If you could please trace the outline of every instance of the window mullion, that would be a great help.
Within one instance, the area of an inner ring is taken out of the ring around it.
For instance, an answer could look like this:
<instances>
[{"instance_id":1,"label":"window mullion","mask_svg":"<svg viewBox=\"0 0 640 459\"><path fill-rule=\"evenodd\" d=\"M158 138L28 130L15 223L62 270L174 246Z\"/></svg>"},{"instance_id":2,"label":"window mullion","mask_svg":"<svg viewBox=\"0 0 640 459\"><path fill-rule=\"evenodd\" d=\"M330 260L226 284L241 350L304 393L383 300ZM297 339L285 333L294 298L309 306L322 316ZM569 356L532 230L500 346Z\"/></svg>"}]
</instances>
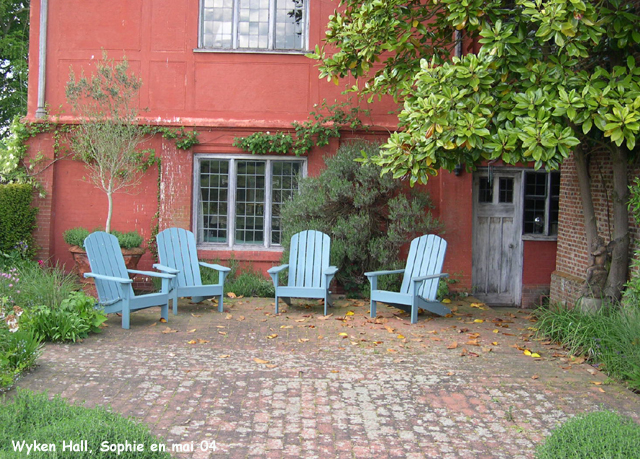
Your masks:
<instances>
[{"instance_id":1,"label":"window mullion","mask_svg":"<svg viewBox=\"0 0 640 459\"><path fill-rule=\"evenodd\" d=\"M267 248L271 246L271 217L272 211L271 207L272 203L272 178L273 174L272 169L272 161L267 159L267 163L265 169L265 198L264 207L265 211L264 234L264 246Z\"/></svg>"},{"instance_id":2,"label":"window mullion","mask_svg":"<svg viewBox=\"0 0 640 459\"><path fill-rule=\"evenodd\" d=\"M237 179L236 174L237 168L235 159L230 159L229 170L229 184L227 208L228 222L227 221L228 231L228 245L230 248L234 246L235 242L235 226L236 204L236 197Z\"/></svg>"},{"instance_id":3,"label":"window mullion","mask_svg":"<svg viewBox=\"0 0 640 459\"><path fill-rule=\"evenodd\" d=\"M276 26L275 28L276 14L276 0L269 0L269 22L268 45L268 49L275 49L275 34Z\"/></svg>"}]
</instances>

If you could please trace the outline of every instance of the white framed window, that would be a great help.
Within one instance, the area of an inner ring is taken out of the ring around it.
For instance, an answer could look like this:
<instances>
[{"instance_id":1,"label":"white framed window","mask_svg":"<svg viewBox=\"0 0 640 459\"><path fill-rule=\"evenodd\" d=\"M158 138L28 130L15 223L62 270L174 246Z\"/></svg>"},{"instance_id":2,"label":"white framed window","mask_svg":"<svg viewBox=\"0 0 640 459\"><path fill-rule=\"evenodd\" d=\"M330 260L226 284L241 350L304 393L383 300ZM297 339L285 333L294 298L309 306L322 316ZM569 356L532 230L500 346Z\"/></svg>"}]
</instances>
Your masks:
<instances>
[{"instance_id":1,"label":"white framed window","mask_svg":"<svg viewBox=\"0 0 640 459\"><path fill-rule=\"evenodd\" d=\"M258 157L251 155L227 155L201 154L195 156L194 199L194 230L199 245L235 248L271 248L280 246L282 233L280 213L283 204L299 191L299 178L306 176L306 160L288 157Z\"/></svg>"},{"instance_id":2,"label":"white framed window","mask_svg":"<svg viewBox=\"0 0 640 459\"><path fill-rule=\"evenodd\" d=\"M550 172L536 171L525 171L523 179L523 235L547 237L556 237L558 233L559 204L560 184L560 172L554 171Z\"/></svg>"},{"instance_id":3,"label":"white framed window","mask_svg":"<svg viewBox=\"0 0 640 459\"><path fill-rule=\"evenodd\" d=\"M305 51L308 47L308 1L304 0L200 0L200 21L199 48L207 50L246 51Z\"/></svg>"}]
</instances>

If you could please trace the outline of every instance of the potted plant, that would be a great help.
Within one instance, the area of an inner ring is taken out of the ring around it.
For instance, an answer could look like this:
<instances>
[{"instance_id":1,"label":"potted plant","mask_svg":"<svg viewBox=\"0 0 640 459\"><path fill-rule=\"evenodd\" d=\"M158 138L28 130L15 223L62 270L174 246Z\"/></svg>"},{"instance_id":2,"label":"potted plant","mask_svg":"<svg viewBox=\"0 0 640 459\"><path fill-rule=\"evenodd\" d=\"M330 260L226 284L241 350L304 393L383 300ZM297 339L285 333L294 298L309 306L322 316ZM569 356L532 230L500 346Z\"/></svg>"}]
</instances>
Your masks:
<instances>
[{"instance_id":1,"label":"potted plant","mask_svg":"<svg viewBox=\"0 0 640 459\"><path fill-rule=\"evenodd\" d=\"M104 231L111 233L111 224L113 213L113 194L138 185L144 173L156 160L154 155L139 149L146 136L138 123L138 112L136 104L141 81L138 77L129 73L127 58L117 63L109 59L104 52L103 57L96 65L96 73L89 77L83 74L77 79L72 70L66 86L66 97L78 118L78 123L70 133L70 142L77 159L84 162L88 171L88 176L95 186L106 194L108 204ZM139 248L143 240L137 232L122 233L112 232L117 236L124 253L134 251L126 256L131 258L130 263L137 263L144 250ZM83 259L83 251L82 243L89 232L87 228L73 228L64 233L64 240L71 245L71 251L74 256ZM82 274L82 268L78 267L79 273Z\"/></svg>"},{"instance_id":2,"label":"potted plant","mask_svg":"<svg viewBox=\"0 0 640 459\"><path fill-rule=\"evenodd\" d=\"M70 245L69 250L75 262L75 270L80 276L82 282L91 283L93 279L85 279L83 274L90 271L90 267L84 246L84 240L91 232L87 228L79 227L66 230L63 234L64 242ZM133 231L124 233L116 231L110 233L117 237L119 244L121 248L126 267L129 269L136 269L139 261L145 250L142 246L144 239L137 231ZM133 278L134 274L129 276Z\"/></svg>"}]
</instances>

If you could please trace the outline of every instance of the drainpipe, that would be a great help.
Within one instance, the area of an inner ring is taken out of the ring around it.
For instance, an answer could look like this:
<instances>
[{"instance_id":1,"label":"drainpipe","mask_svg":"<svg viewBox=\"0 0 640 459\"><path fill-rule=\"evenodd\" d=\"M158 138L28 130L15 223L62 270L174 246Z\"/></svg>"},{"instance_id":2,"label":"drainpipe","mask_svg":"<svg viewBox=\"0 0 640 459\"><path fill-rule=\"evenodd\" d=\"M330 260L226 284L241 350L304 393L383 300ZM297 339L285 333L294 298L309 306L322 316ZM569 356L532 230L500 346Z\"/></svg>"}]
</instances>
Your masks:
<instances>
[{"instance_id":1,"label":"drainpipe","mask_svg":"<svg viewBox=\"0 0 640 459\"><path fill-rule=\"evenodd\" d=\"M47 28L48 6L48 0L41 0L40 5L40 23L39 46L39 57L38 80L38 88L37 109L35 113L36 118L46 118L45 98L46 66L47 42Z\"/></svg>"}]
</instances>

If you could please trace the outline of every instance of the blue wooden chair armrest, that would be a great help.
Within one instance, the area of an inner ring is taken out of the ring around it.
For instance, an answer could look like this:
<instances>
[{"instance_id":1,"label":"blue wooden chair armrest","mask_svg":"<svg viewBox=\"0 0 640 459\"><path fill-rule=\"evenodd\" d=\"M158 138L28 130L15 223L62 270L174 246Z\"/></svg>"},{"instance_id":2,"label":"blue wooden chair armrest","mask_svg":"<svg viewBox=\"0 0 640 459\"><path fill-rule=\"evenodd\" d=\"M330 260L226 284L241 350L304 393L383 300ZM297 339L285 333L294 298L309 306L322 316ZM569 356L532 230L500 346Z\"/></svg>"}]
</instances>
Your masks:
<instances>
[{"instance_id":1,"label":"blue wooden chair armrest","mask_svg":"<svg viewBox=\"0 0 640 459\"><path fill-rule=\"evenodd\" d=\"M160 271L167 272L165 273L172 274L177 274L181 271L170 267L159 264L154 264L153 267L154 268Z\"/></svg>"},{"instance_id":2,"label":"blue wooden chair armrest","mask_svg":"<svg viewBox=\"0 0 640 459\"><path fill-rule=\"evenodd\" d=\"M86 278L90 278L89 277L107 281L116 282L122 284L133 283L133 280L128 278L124 278L108 276L90 272L84 274L85 279Z\"/></svg>"},{"instance_id":3,"label":"blue wooden chair armrest","mask_svg":"<svg viewBox=\"0 0 640 459\"><path fill-rule=\"evenodd\" d=\"M449 276L449 274L447 273L440 273L442 274L437 274L433 275L416 277L411 279L413 283L417 282L421 282L425 280L433 279L438 278L444 278Z\"/></svg>"},{"instance_id":4,"label":"blue wooden chair armrest","mask_svg":"<svg viewBox=\"0 0 640 459\"><path fill-rule=\"evenodd\" d=\"M387 270L371 272L364 272L365 276L370 278L373 277L377 277L381 275L398 274L404 273L405 269L400 269L396 270Z\"/></svg>"},{"instance_id":5,"label":"blue wooden chair armrest","mask_svg":"<svg viewBox=\"0 0 640 459\"><path fill-rule=\"evenodd\" d=\"M338 270L339 269L335 266L329 266L324 272L325 276L326 275L332 276L335 275Z\"/></svg>"},{"instance_id":6,"label":"blue wooden chair armrest","mask_svg":"<svg viewBox=\"0 0 640 459\"><path fill-rule=\"evenodd\" d=\"M127 272L134 274L139 274L146 275L152 277L157 277L167 279L173 279L175 278L175 274L158 273L159 272L145 271L127 269Z\"/></svg>"},{"instance_id":7,"label":"blue wooden chair armrest","mask_svg":"<svg viewBox=\"0 0 640 459\"><path fill-rule=\"evenodd\" d=\"M268 271L269 274L277 274L286 269L289 267L289 264L285 264L280 266L270 268Z\"/></svg>"},{"instance_id":8,"label":"blue wooden chair armrest","mask_svg":"<svg viewBox=\"0 0 640 459\"><path fill-rule=\"evenodd\" d=\"M204 262L199 262L199 265L205 267L219 271L226 272L230 272L230 268L229 267L225 267L217 264L213 264Z\"/></svg>"}]
</instances>

